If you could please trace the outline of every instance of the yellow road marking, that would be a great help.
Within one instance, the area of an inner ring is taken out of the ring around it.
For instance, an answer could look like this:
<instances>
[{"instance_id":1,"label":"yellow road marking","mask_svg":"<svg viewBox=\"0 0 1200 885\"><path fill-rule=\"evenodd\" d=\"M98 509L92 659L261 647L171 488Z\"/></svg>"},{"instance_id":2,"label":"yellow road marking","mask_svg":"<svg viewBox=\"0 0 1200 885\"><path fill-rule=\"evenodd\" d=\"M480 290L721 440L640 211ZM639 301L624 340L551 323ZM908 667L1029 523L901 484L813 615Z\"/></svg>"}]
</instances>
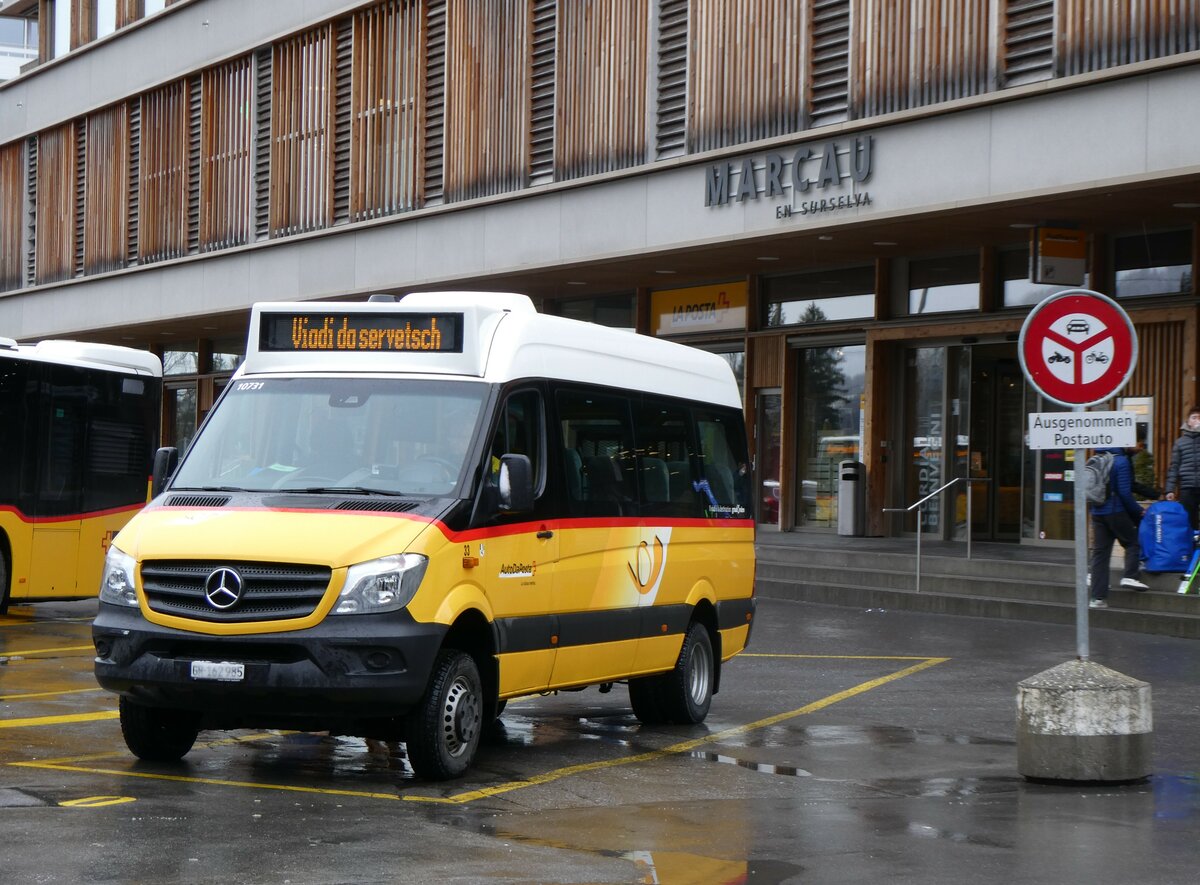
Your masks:
<instances>
[{"instance_id":1,"label":"yellow road marking","mask_svg":"<svg viewBox=\"0 0 1200 885\"><path fill-rule=\"evenodd\" d=\"M118 719L119 713L115 711L74 714L65 715L12 719L0 719L0 729L51 725Z\"/></svg>"},{"instance_id":2,"label":"yellow road marking","mask_svg":"<svg viewBox=\"0 0 1200 885\"><path fill-rule=\"evenodd\" d=\"M799 708L698 738L677 743L664 748L617 759L605 760L564 767L533 777L446 797L433 797L249 782L80 766L50 761L12 762L13 766L160 780L183 783L215 785L336 796L459 805L533 786L541 785L581 773L623 766L689 752L698 747L777 724L784 721L814 712L950 660L946 658L922 658L897 657L886 659L915 660L920 662L894 673L874 679L818 700ZM827 656L851 658L855 656Z\"/></svg>"},{"instance_id":3,"label":"yellow road marking","mask_svg":"<svg viewBox=\"0 0 1200 885\"><path fill-rule=\"evenodd\" d=\"M0 695L0 701L13 701L73 694L99 692L104 690L97 686L93 688L40 692L35 692L4 695Z\"/></svg>"},{"instance_id":4,"label":"yellow road marking","mask_svg":"<svg viewBox=\"0 0 1200 885\"><path fill-rule=\"evenodd\" d=\"M535 777L444 798L433 797L405 796L405 800L445 804L461 804L531 786L544 784L575 774L661 758L671 755L686 753L702 745L718 742L733 736L765 728L796 717L818 711L839 702L945 662L949 658L930 658L895 673L869 681L796 709L695 739L678 743L665 748L615 760L606 760L558 769Z\"/></svg>"},{"instance_id":5,"label":"yellow road marking","mask_svg":"<svg viewBox=\"0 0 1200 885\"><path fill-rule=\"evenodd\" d=\"M82 807L87 808L104 807L114 805L127 803L136 801L135 797L111 796L93 796L60 802L59 805L63 807Z\"/></svg>"},{"instance_id":6,"label":"yellow road marking","mask_svg":"<svg viewBox=\"0 0 1200 885\"><path fill-rule=\"evenodd\" d=\"M68 652L83 651L94 652L94 646L89 644L81 646L71 646L26 650L14 650L0 654L0 660L7 660L34 655Z\"/></svg>"}]
</instances>

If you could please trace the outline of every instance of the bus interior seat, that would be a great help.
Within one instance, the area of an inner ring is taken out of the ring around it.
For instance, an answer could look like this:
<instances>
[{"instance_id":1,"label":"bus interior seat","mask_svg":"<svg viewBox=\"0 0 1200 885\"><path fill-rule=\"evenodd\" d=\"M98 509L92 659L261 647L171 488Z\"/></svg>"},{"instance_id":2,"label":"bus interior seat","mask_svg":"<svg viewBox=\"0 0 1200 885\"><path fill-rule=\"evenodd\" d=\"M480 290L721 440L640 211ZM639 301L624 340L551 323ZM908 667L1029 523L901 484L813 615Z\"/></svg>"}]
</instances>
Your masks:
<instances>
[{"instance_id":1,"label":"bus interior seat","mask_svg":"<svg viewBox=\"0 0 1200 885\"><path fill-rule=\"evenodd\" d=\"M608 456L597 455L585 457L583 461L586 484L585 500L592 502L602 502L616 504L618 513L620 509L622 477L618 465Z\"/></svg>"},{"instance_id":2,"label":"bus interior seat","mask_svg":"<svg viewBox=\"0 0 1200 885\"><path fill-rule=\"evenodd\" d=\"M710 463L705 465L705 470L709 483L710 488L718 504L731 506L734 502L734 485L732 471L724 465Z\"/></svg>"},{"instance_id":3,"label":"bus interior seat","mask_svg":"<svg viewBox=\"0 0 1200 885\"><path fill-rule=\"evenodd\" d=\"M567 488L569 499L575 501L583 501L583 459L575 448L567 448L564 452Z\"/></svg>"},{"instance_id":4,"label":"bus interior seat","mask_svg":"<svg viewBox=\"0 0 1200 885\"><path fill-rule=\"evenodd\" d=\"M691 496L693 490L691 482L691 468L688 461L665 461L668 472L669 492L671 502L678 502L688 500Z\"/></svg>"},{"instance_id":5,"label":"bus interior seat","mask_svg":"<svg viewBox=\"0 0 1200 885\"><path fill-rule=\"evenodd\" d=\"M667 464L663 459L644 457L641 461L641 471L643 495L643 500L649 503L665 503L671 501L669 474Z\"/></svg>"}]
</instances>

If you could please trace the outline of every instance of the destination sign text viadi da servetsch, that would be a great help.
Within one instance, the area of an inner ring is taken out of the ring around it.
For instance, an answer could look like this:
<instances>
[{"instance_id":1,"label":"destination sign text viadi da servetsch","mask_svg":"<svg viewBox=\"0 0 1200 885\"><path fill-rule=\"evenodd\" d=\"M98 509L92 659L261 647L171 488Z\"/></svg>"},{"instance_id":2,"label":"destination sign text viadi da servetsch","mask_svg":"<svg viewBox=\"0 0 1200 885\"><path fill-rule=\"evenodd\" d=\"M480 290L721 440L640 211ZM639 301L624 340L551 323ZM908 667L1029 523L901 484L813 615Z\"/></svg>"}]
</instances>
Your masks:
<instances>
[{"instance_id":1,"label":"destination sign text viadi da servetsch","mask_svg":"<svg viewBox=\"0 0 1200 885\"><path fill-rule=\"evenodd\" d=\"M453 313L408 313L384 315L351 313L337 314L280 313L262 315L260 335L260 350L265 351L355 352L395 352L462 353L462 315Z\"/></svg>"}]
</instances>

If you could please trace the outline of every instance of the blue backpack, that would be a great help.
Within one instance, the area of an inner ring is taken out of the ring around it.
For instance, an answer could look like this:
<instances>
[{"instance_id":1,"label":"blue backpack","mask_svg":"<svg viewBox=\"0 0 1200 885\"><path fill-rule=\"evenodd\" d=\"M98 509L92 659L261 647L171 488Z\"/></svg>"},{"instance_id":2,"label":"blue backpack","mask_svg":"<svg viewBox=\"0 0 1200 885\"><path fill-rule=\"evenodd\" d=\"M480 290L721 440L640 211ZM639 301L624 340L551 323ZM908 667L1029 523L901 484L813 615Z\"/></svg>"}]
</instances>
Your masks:
<instances>
[{"instance_id":1,"label":"blue backpack","mask_svg":"<svg viewBox=\"0 0 1200 885\"><path fill-rule=\"evenodd\" d=\"M1138 540L1144 569L1149 572L1169 572L1182 573L1187 571L1194 549L1193 537L1185 509L1180 503L1173 501L1157 501L1148 507L1140 523Z\"/></svg>"}]
</instances>

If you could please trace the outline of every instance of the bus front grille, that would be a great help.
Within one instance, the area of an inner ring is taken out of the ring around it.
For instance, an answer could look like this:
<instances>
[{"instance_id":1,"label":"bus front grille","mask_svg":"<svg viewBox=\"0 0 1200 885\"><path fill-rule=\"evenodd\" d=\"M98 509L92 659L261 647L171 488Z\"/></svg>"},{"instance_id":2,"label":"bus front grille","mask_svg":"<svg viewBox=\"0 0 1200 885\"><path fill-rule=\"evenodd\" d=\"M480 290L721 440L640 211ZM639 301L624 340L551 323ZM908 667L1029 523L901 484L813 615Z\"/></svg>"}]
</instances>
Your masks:
<instances>
[{"instance_id":1,"label":"bus front grille","mask_svg":"<svg viewBox=\"0 0 1200 885\"><path fill-rule=\"evenodd\" d=\"M195 620L226 623L303 618L313 613L328 587L332 570L326 567L280 563L202 561L146 561L141 568L142 584L150 609L157 613Z\"/></svg>"}]
</instances>

